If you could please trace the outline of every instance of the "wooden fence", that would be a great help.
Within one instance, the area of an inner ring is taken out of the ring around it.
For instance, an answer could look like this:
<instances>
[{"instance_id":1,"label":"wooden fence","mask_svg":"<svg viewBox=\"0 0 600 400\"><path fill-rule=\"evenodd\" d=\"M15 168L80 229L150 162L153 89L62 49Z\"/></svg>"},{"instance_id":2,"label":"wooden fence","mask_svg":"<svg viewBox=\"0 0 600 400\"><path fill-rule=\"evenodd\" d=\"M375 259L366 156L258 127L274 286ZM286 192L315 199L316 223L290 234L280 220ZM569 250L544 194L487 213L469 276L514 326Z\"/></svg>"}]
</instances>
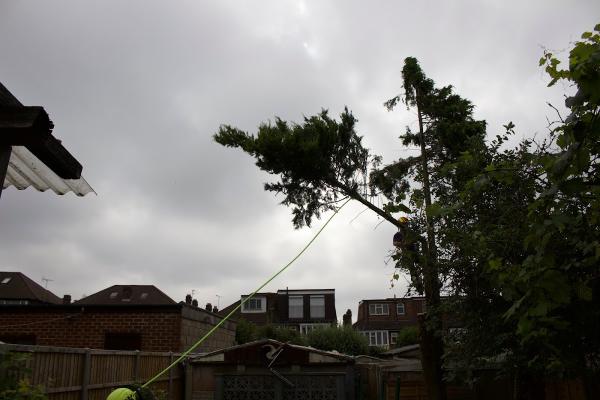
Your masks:
<instances>
[{"instance_id":1,"label":"wooden fence","mask_svg":"<svg viewBox=\"0 0 600 400\"><path fill-rule=\"evenodd\" d=\"M385 364L357 364L358 381L357 400L428 400L427 392L423 376L421 371L395 371L385 367ZM479 381L472 387L450 383L446 384L447 396L448 400L503 400L515 398L514 383L511 379L494 379L495 371L479 371ZM550 380L536 383L540 392L533 398L547 400L586 400L583 384L580 380L567 380L561 381Z\"/></svg>"},{"instance_id":2,"label":"wooden fence","mask_svg":"<svg viewBox=\"0 0 600 400\"><path fill-rule=\"evenodd\" d=\"M0 350L30 354L25 365L31 372L29 378L32 384L43 386L50 400L104 400L114 388L132 383L144 383L173 362L181 354L151 352L100 350L54 347L1 344ZM160 399L178 400L183 398L185 369L180 365L171 369L151 385L151 389Z\"/></svg>"}]
</instances>

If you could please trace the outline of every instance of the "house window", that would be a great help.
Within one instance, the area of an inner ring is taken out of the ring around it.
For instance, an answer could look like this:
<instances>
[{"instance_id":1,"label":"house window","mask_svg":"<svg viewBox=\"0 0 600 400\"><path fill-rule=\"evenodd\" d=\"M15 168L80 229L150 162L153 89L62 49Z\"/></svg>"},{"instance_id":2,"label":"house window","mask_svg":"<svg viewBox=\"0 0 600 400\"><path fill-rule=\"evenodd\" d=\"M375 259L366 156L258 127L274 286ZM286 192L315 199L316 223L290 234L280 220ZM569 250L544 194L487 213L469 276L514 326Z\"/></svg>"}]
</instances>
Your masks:
<instances>
[{"instance_id":1,"label":"house window","mask_svg":"<svg viewBox=\"0 0 600 400\"><path fill-rule=\"evenodd\" d=\"M391 332L390 335L390 344L396 344L397 342L398 336L398 332Z\"/></svg>"},{"instance_id":2,"label":"house window","mask_svg":"<svg viewBox=\"0 0 600 400\"><path fill-rule=\"evenodd\" d=\"M316 323L314 324L300 324L300 333L304 335L309 334L307 333L311 332L316 329L321 329L325 327L329 326L329 324L322 324Z\"/></svg>"},{"instance_id":3,"label":"house window","mask_svg":"<svg viewBox=\"0 0 600 400\"><path fill-rule=\"evenodd\" d=\"M399 302L401 303L397 303L397 315L405 315L405 306L403 302Z\"/></svg>"},{"instance_id":4,"label":"house window","mask_svg":"<svg viewBox=\"0 0 600 400\"><path fill-rule=\"evenodd\" d=\"M0 335L0 341L6 343L14 344L29 345L36 345L36 336L29 334L10 334L8 335Z\"/></svg>"},{"instance_id":5,"label":"house window","mask_svg":"<svg viewBox=\"0 0 600 400\"><path fill-rule=\"evenodd\" d=\"M388 347L388 331L365 331L361 333L366 336L369 342L369 346Z\"/></svg>"},{"instance_id":6,"label":"house window","mask_svg":"<svg viewBox=\"0 0 600 400\"><path fill-rule=\"evenodd\" d=\"M303 296L289 296L289 300L288 298L289 304L289 318L303 318Z\"/></svg>"},{"instance_id":7,"label":"house window","mask_svg":"<svg viewBox=\"0 0 600 400\"><path fill-rule=\"evenodd\" d=\"M0 300L0 305L27 305L29 304L29 300Z\"/></svg>"},{"instance_id":8,"label":"house window","mask_svg":"<svg viewBox=\"0 0 600 400\"><path fill-rule=\"evenodd\" d=\"M323 295L314 295L310 297L310 318L325 318L325 301Z\"/></svg>"},{"instance_id":9,"label":"house window","mask_svg":"<svg viewBox=\"0 0 600 400\"><path fill-rule=\"evenodd\" d=\"M387 304L370 304L369 307L369 315L389 315L389 305Z\"/></svg>"},{"instance_id":10,"label":"house window","mask_svg":"<svg viewBox=\"0 0 600 400\"><path fill-rule=\"evenodd\" d=\"M248 300L244 303L242 311L244 313L258 313L265 312L266 310L266 299L263 297L256 297Z\"/></svg>"},{"instance_id":11,"label":"house window","mask_svg":"<svg viewBox=\"0 0 600 400\"><path fill-rule=\"evenodd\" d=\"M11 281L12 277L6 277L2 279L1 284L6 284Z\"/></svg>"}]
</instances>

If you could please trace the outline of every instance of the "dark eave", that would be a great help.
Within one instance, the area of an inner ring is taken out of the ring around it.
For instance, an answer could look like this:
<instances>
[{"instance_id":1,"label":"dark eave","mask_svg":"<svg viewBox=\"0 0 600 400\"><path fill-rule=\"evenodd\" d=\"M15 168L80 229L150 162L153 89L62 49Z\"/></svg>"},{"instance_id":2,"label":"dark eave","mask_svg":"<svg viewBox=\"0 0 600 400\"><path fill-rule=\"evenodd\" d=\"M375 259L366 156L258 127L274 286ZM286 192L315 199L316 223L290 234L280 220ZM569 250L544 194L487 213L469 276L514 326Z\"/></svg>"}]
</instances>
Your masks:
<instances>
[{"instance_id":1,"label":"dark eave","mask_svg":"<svg viewBox=\"0 0 600 400\"><path fill-rule=\"evenodd\" d=\"M53 124L43 107L35 106L24 106L0 82L0 146L24 146L57 175L63 179L80 179L82 170L82 165L63 147L61 142L52 135Z\"/></svg>"}]
</instances>

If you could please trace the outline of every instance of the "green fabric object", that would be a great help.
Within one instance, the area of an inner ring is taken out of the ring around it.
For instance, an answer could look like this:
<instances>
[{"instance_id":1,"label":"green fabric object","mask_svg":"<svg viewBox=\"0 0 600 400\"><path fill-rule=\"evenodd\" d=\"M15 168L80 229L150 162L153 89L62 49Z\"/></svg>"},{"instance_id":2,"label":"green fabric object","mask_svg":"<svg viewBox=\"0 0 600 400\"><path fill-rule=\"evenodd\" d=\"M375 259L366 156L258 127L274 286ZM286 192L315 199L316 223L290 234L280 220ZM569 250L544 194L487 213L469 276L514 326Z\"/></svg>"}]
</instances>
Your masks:
<instances>
[{"instance_id":1,"label":"green fabric object","mask_svg":"<svg viewBox=\"0 0 600 400\"><path fill-rule=\"evenodd\" d=\"M137 397L134 391L130 389L126 388L118 388L111 392L107 398L107 400L135 400Z\"/></svg>"}]
</instances>

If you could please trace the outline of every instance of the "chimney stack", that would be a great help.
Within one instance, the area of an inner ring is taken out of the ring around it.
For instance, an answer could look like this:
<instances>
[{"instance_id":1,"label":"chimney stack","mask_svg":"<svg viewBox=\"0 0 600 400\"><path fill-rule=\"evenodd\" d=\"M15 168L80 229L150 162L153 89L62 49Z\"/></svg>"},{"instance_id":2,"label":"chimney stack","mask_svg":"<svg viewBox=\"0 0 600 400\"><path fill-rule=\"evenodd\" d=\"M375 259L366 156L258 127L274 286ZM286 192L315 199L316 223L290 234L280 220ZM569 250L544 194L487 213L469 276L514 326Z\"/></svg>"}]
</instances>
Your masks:
<instances>
[{"instance_id":1,"label":"chimney stack","mask_svg":"<svg viewBox=\"0 0 600 400\"><path fill-rule=\"evenodd\" d=\"M349 308L343 316L343 325L344 327L353 325L352 324L352 313L350 309Z\"/></svg>"},{"instance_id":2,"label":"chimney stack","mask_svg":"<svg viewBox=\"0 0 600 400\"><path fill-rule=\"evenodd\" d=\"M192 296L189 294L187 294L185 298L185 303L189 305L193 304L192 303Z\"/></svg>"},{"instance_id":3,"label":"chimney stack","mask_svg":"<svg viewBox=\"0 0 600 400\"><path fill-rule=\"evenodd\" d=\"M198 307L198 301L195 299L193 299L192 302L192 306L197 307Z\"/></svg>"},{"instance_id":4,"label":"chimney stack","mask_svg":"<svg viewBox=\"0 0 600 400\"><path fill-rule=\"evenodd\" d=\"M213 307L211 303L207 303L205 307L206 310L210 312L214 311L213 310Z\"/></svg>"},{"instance_id":5,"label":"chimney stack","mask_svg":"<svg viewBox=\"0 0 600 400\"><path fill-rule=\"evenodd\" d=\"M63 297L63 304L70 304L71 302L71 295L65 294Z\"/></svg>"}]
</instances>

